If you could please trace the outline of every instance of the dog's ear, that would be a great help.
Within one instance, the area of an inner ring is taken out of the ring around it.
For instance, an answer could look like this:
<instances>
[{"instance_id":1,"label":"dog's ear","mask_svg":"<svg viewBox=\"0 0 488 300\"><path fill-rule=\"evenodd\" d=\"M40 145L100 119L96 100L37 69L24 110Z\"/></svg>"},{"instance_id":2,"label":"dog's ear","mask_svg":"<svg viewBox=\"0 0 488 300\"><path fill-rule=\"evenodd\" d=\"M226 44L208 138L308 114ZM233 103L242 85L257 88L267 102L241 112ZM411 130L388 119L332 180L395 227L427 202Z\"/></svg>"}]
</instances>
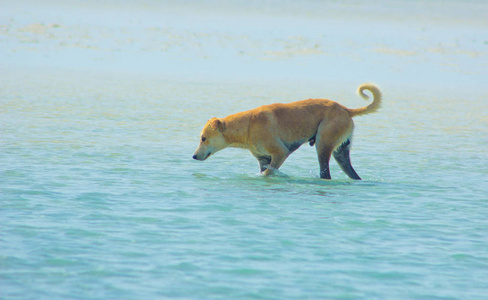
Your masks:
<instances>
[{"instance_id":1,"label":"dog's ear","mask_svg":"<svg viewBox=\"0 0 488 300\"><path fill-rule=\"evenodd\" d=\"M214 130L221 131L219 132L224 132L226 128L225 124L223 121L223 120L217 118L213 118L209 120L210 127Z\"/></svg>"}]
</instances>

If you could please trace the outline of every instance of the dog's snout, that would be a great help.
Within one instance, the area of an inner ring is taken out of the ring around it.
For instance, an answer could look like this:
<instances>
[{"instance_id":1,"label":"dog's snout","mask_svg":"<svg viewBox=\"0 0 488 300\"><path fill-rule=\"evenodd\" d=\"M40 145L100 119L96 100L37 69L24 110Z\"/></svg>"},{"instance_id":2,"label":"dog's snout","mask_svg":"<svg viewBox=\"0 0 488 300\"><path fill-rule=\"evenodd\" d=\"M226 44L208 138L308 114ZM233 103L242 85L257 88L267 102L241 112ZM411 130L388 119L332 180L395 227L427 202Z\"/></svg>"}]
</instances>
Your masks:
<instances>
[{"instance_id":1,"label":"dog's snout","mask_svg":"<svg viewBox=\"0 0 488 300\"><path fill-rule=\"evenodd\" d=\"M197 155L193 155L192 158L196 160L197 160Z\"/></svg>"}]
</instances>

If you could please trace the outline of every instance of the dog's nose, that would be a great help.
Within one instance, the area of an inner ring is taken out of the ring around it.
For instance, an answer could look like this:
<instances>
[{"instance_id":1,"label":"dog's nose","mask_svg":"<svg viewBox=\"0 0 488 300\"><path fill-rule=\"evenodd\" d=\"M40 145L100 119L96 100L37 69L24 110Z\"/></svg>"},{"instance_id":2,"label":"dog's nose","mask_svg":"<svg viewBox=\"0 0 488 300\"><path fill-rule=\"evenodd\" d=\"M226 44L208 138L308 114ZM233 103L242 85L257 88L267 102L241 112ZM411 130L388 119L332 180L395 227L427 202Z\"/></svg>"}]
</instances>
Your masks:
<instances>
[{"instance_id":1,"label":"dog's nose","mask_svg":"<svg viewBox=\"0 0 488 300\"><path fill-rule=\"evenodd\" d=\"M191 157L196 160L198 158L196 157L198 156L194 155Z\"/></svg>"}]
</instances>

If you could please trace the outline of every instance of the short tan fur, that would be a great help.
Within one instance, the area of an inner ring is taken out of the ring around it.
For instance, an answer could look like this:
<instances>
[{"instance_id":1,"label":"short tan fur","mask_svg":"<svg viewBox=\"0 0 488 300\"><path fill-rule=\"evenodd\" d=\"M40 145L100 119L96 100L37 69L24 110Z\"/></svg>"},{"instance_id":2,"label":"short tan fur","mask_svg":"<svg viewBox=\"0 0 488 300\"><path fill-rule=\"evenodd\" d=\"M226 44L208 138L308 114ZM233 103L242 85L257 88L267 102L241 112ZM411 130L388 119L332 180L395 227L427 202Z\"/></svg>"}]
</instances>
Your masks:
<instances>
[{"instance_id":1,"label":"short tan fur","mask_svg":"<svg viewBox=\"0 0 488 300\"><path fill-rule=\"evenodd\" d=\"M371 83L361 84L357 92L365 99L369 98L363 91L368 90L373 94L374 100L370 105L355 109L350 109L336 102L325 99L309 99L285 104L277 103L230 115L224 118L213 118L208 121L201 132L200 143L193 156L197 160L205 160L211 155L227 147L236 147L249 150L259 163L261 174L270 175L282 165L286 158L303 144L309 142L311 146L315 145L319 161L321 178L330 179L329 162L332 154L345 174L354 179L361 179L352 167L349 153L354 125L352 117L372 113L378 110L381 103L382 95L378 87Z\"/></svg>"}]
</instances>

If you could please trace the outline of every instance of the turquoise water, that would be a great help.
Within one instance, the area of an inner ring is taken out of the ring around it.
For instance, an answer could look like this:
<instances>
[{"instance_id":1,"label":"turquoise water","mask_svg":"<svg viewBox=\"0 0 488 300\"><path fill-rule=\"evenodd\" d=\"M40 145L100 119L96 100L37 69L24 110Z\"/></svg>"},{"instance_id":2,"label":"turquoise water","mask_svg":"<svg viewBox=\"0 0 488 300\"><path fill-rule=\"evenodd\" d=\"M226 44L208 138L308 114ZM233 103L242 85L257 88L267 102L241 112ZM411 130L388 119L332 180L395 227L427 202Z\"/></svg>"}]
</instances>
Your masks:
<instances>
[{"instance_id":1,"label":"turquoise water","mask_svg":"<svg viewBox=\"0 0 488 300\"><path fill-rule=\"evenodd\" d=\"M422 24L427 28L405 32L405 40L395 41L393 32L376 33L377 41L359 40L370 60L353 56L357 45L346 39L332 35L336 49L314 53L315 46L299 39L279 40L300 30L291 28L259 30L252 24L212 31L222 25L206 23L197 29L180 20L167 29L183 42L169 41L169 52L146 51L137 33L157 20L132 14L133 32L113 22L97 19L88 8L72 19L62 14L13 6L2 13L4 52L0 89L0 299L150 299L154 298L295 299L485 299L488 295L488 132L486 78L486 42L477 35L476 20L455 32L444 32L443 24ZM353 92L363 80L374 80L384 92L384 105L378 113L354 119L356 126L352 157L353 165L363 181L351 181L333 161L331 165L332 181L320 180L315 149L305 145L289 157L276 177L259 176L257 161L245 150L226 149L202 163L190 158L198 144L199 133L206 120L274 102L285 102L312 97L328 97L352 108L366 104ZM169 64L153 65L147 72L134 66L160 56ZM192 29L202 46L188 45ZM321 77L315 64L322 63L329 67ZM48 28L34 26L24 31L26 25L39 24L59 24ZM260 20L261 15L246 6L247 14ZM271 27L290 18L285 11ZM134 39L133 43L118 39L120 32ZM57 43L69 34L74 36L65 45ZM224 66L231 60L238 76ZM355 29L345 28L344 36L352 36ZM348 73L356 62L362 70ZM416 63L423 72L413 77ZM137 53L139 61L124 61ZM213 53L224 55L220 65ZM415 53L391 52L393 48ZM305 41L315 33L303 33ZM324 49L327 38L317 48ZM17 13L7 19L8 11ZM238 41L248 35L247 43ZM90 42L89 47L75 45ZM428 50L439 42L437 50ZM350 8L334 6L339 11ZM266 34L275 40L265 41ZM337 65L326 65L337 59Z\"/></svg>"}]
</instances>

